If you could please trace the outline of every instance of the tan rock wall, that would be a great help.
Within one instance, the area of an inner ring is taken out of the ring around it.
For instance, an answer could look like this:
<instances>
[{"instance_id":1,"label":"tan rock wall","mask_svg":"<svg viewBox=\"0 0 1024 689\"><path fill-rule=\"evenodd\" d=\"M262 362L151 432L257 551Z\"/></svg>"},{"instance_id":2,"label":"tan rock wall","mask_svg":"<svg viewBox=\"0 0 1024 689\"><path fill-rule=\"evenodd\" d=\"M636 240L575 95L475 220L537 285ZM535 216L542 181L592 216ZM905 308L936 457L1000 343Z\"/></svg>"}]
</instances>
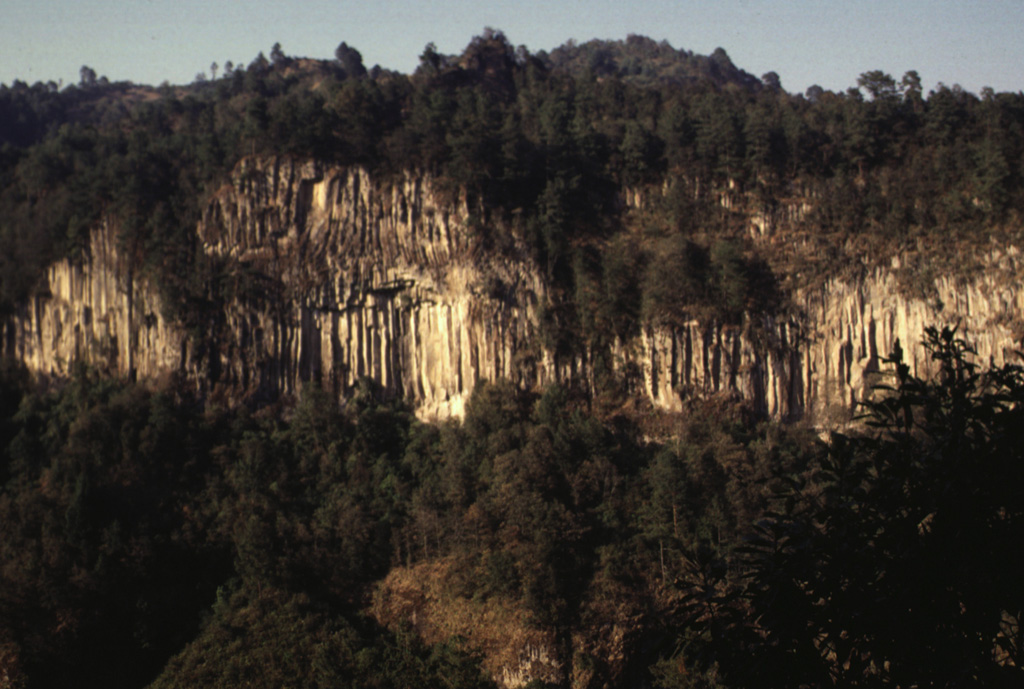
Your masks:
<instances>
[{"instance_id":1,"label":"tan rock wall","mask_svg":"<svg viewBox=\"0 0 1024 689\"><path fill-rule=\"evenodd\" d=\"M410 400L423 416L461 415L465 399L479 380L509 379L528 387L559 381L588 386L593 376L585 356L559 362L539 345L539 310L546 297L541 273L525 258L484 256L472 231L466 201L439 192L430 177L405 174L391 180L373 180L364 170L335 168L283 158L245 161L207 207L197 230L203 250L239 271L262 275L261 293L244 292L224 305L221 321L200 347L163 319L156 293L118 252L113 227L97 228L83 262L60 261L50 268L39 293L4 324L3 351L44 375L65 376L76 359L91 362L115 375L151 378L167 371L179 370L205 390L218 386L236 396L294 394L307 381L318 381L343 398L363 376ZM734 391L776 418L809 417L820 424L843 414L877 382L877 373L899 339L912 370L927 375L931 365L920 345L925 326L959 324L960 332L977 346L980 361L1001 364L1014 359L1024 313L1019 254L1009 250L990 253L985 262L989 269L966 283L940 276L927 298L907 298L897 289L897 263L856 280L834 279L792 297L794 309L787 317L750 317L743 327L695 321L674 330L648 328L632 342L620 343L614 353L620 365L636 372L635 384L659 409L680 410L686 398Z\"/></svg>"},{"instance_id":2,"label":"tan rock wall","mask_svg":"<svg viewBox=\"0 0 1024 689\"><path fill-rule=\"evenodd\" d=\"M739 327L694 322L675 330L645 330L634 357L643 373L644 390L658 407L677 410L687 395L705 396L733 389L775 418L807 417L820 424L843 417L883 379L877 374L892 368L883 362L900 346L912 373L928 378L936 368L922 344L926 327L957 327L957 333L976 348L978 363L1000 365L1020 361L1024 296L1019 255L1011 250L991 254L987 260L990 269L966 283L947 276L936 279L931 298L910 298L900 293L894 265L855 281L832 279L820 287L795 295L796 314L787 318L767 318Z\"/></svg>"},{"instance_id":3,"label":"tan rock wall","mask_svg":"<svg viewBox=\"0 0 1024 689\"><path fill-rule=\"evenodd\" d=\"M465 203L441 197L428 178L408 175L380 184L358 169L328 169L312 164L278 160L240 167L233 183L210 204L198 231L207 253L230 258L280 281L280 301L242 300L226 306L226 324L216 341L224 384L293 394L305 381L319 381L343 396L360 378L369 377L388 390L411 400L426 416L460 414L465 398L479 380L510 379L533 385L544 377L528 353L535 339L537 309L545 292L541 280L526 262L506 259L484 261L476 252Z\"/></svg>"},{"instance_id":4,"label":"tan rock wall","mask_svg":"<svg viewBox=\"0 0 1024 689\"><path fill-rule=\"evenodd\" d=\"M85 361L114 376L152 378L182 367L184 339L181 332L165 320L161 311L159 297L148 281L137 276L131 264L118 251L115 228L105 223L91 234L89 246L80 261L63 260L51 265L34 297L4 323L3 347L5 355L21 360L31 370L46 376L67 377L75 361Z\"/></svg>"}]
</instances>

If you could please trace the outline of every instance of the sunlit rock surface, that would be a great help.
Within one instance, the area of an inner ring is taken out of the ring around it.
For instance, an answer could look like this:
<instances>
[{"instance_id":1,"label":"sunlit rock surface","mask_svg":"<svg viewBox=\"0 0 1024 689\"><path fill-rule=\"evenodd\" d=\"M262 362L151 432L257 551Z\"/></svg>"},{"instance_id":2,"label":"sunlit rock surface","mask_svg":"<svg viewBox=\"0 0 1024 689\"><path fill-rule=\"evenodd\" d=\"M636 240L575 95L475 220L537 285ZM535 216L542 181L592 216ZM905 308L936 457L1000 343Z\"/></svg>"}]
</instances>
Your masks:
<instances>
[{"instance_id":1,"label":"sunlit rock surface","mask_svg":"<svg viewBox=\"0 0 1024 689\"><path fill-rule=\"evenodd\" d=\"M86 362L111 376L155 378L185 366L184 334L163 317L158 293L148 281L137 276L134 267L119 249L114 228L105 224L91 234L89 246L80 259L59 261L49 267L42 285L31 299L4 323L3 344L5 355L21 360L31 370L44 376L60 378L69 375L76 361Z\"/></svg>"},{"instance_id":2,"label":"sunlit rock surface","mask_svg":"<svg viewBox=\"0 0 1024 689\"><path fill-rule=\"evenodd\" d=\"M46 376L67 376L73 361L86 361L114 375L150 378L177 371L206 392L220 391L234 399L296 393L306 382L317 382L344 399L364 377L410 402L423 417L461 416L465 400L478 381L504 379L532 388L559 381L589 388L594 374L585 355L560 359L544 347L539 321L547 292L542 274L513 240L501 253L482 251L479 233L499 229L475 229L466 200L443 190L429 177L410 174L378 181L363 171L278 158L244 161L207 207L197 229L201 251L226 265L237 287L218 303L218 314L207 331L187 333L164 319L156 291L118 251L114 227L98 227L83 259L52 265L35 297L4 322L3 352ZM982 363L1013 361L1019 343L1022 306L1018 255L1011 249L986 256L987 270L967 281L939 276L926 298L907 297L897 286L898 260L859 279L835 278L792 295L784 316L747 315L742 326L694 320L677 329L647 328L633 341L618 343L613 353L635 390L661 409L680 410L686 399L728 392L741 395L773 418L807 418L819 424L843 417L871 388L898 340L913 371L926 375L932 365L919 343L927 325L953 325L976 346ZM751 221L756 238L787 219L755 215Z\"/></svg>"}]
</instances>

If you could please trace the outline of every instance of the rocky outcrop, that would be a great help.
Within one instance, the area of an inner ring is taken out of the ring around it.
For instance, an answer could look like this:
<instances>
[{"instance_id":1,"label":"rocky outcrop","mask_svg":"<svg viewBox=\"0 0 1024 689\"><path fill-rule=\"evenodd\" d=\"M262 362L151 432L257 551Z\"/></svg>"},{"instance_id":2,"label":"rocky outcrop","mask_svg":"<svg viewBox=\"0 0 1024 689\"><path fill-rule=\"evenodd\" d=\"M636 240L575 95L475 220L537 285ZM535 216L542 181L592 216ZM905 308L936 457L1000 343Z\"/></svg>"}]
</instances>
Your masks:
<instances>
[{"instance_id":1,"label":"rocky outcrop","mask_svg":"<svg viewBox=\"0 0 1024 689\"><path fill-rule=\"evenodd\" d=\"M243 165L236 174L235 183L211 203L198 230L205 252L234 262L266 281L225 305L225 322L211 348L219 359L220 383L248 390L292 393L306 381L317 381L343 396L363 377L371 378L385 389L414 403L426 415L460 414L465 397L479 380L510 379L529 385L544 383L554 371L535 347L539 308L544 296L543 283L527 261L479 255L464 201L443 198L427 178L409 175L380 184L358 169L326 169L314 164L279 160L270 163Z\"/></svg>"},{"instance_id":2,"label":"rocky outcrop","mask_svg":"<svg viewBox=\"0 0 1024 689\"><path fill-rule=\"evenodd\" d=\"M568 662L560 656L558 640L553 630L537 627L527 610L515 600L501 597L464 597L452 592L459 589L452 581L452 561L441 559L408 567L395 567L377 586L368 612L377 621L392 629L411 628L430 645L458 638L465 639L469 648L481 654L481 666L502 689L520 689L534 682L557 686L565 678Z\"/></svg>"},{"instance_id":3,"label":"rocky outcrop","mask_svg":"<svg viewBox=\"0 0 1024 689\"><path fill-rule=\"evenodd\" d=\"M138 276L133 265L119 248L115 228L107 222L91 234L89 245L80 260L66 259L51 265L35 295L3 324L3 349L5 355L21 361L33 372L48 377L66 377L76 361L86 362L112 376L152 378L183 368L186 357L184 334L163 316L157 291L147 279Z\"/></svg>"},{"instance_id":4,"label":"rocky outcrop","mask_svg":"<svg viewBox=\"0 0 1024 689\"><path fill-rule=\"evenodd\" d=\"M901 294L896 276L898 260L888 269L879 269L856 283L832 280L817 290L800 295L808 335L799 356L801 382L797 402L817 418L827 418L832 409L845 410L864 395L877 380L882 361L900 347L912 373L928 378L936 367L921 343L927 326L951 326L976 349L979 363L999 365L1018 361L1024 303L1018 254L1015 250L991 253L985 260L988 270L969 281L943 275L931 283L931 295L911 299Z\"/></svg>"},{"instance_id":5,"label":"rocky outcrop","mask_svg":"<svg viewBox=\"0 0 1024 689\"><path fill-rule=\"evenodd\" d=\"M1016 249L992 252L985 261L989 269L968 282L944 275L933 281L931 295L915 298L906 296L898 283L898 260L857 280L833 279L793 296L793 314L787 318L752 318L743 328L693 322L681 329L649 329L643 333L634 356L642 369L644 390L656 406L678 410L686 396L704 396L732 389L774 418L808 418L819 425L848 418L850 410L880 382L886 360L899 348L912 373L928 378L935 366L922 343L926 327L956 327L959 335L974 346L980 363L1000 365L1018 361L1024 327L1023 265Z\"/></svg>"},{"instance_id":6,"label":"rocky outcrop","mask_svg":"<svg viewBox=\"0 0 1024 689\"><path fill-rule=\"evenodd\" d=\"M306 382L317 382L344 398L363 377L410 401L424 417L457 415L478 380L506 379L531 388L556 381L589 387L593 374L586 355L560 360L540 344L540 311L547 297L544 279L523 251L483 252L474 217L483 215L456 195L445 193L427 176L408 173L389 180L372 179L365 171L281 158L245 161L207 206L197 230L202 250L231 276L208 329L187 335L163 319L156 292L118 251L113 227L98 228L82 262L62 261L51 267L38 294L4 324L3 349L39 373L65 376L74 360L88 361L118 375L150 378L178 370L204 390L221 390L235 398L296 393ZM913 370L926 375L931 364L919 343L926 325L959 324L960 333L975 344L982 361L1000 364L1013 359L1022 331L1019 255L1009 250L991 253L983 262L989 269L967 281L940 276L920 299L906 296L898 283L899 260L856 279L835 278L792 295L786 316L750 315L742 326L696 320L674 329L647 327L639 337L615 347L616 362L634 387L660 409L680 410L688 397L738 393L775 418L809 417L818 423L848 416L851 405L868 393L898 339Z\"/></svg>"}]
</instances>

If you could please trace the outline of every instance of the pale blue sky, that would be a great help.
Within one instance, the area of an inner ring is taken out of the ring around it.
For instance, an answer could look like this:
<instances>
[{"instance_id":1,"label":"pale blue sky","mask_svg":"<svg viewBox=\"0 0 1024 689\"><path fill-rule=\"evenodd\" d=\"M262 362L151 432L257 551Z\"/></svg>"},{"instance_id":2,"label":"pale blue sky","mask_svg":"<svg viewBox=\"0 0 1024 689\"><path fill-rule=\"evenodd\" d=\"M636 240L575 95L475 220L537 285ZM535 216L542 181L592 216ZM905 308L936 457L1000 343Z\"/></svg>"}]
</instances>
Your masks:
<instances>
[{"instance_id":1,"label":"pale blue sky","mask_svg":"<svg viewBox=\"0 0 1024 689\"><path fill-rule=\"evenodd\" d=\"M770 69L778 72L787 91L801 92L815 82L829 90L846 90L866 70L881 69L898 78L907 70L917 69L927 90L940 81L976 92L988 84L998 91L1024 91L1024 0L804 0L785 2L762 0L720 0L716 2L593 0L423 0L278 0L271 2L224 0L4 0L0 9L0 82L61 80L75 83L83 63L111 79L150 84L191 82L197 72L229 60L244 65L279 41L287 55L328 58L342 40L360 50L368 67L376 65L411 73L425 44L433 40L441 52L457 53L486 26L502 30L515 45L524 44L532 51L555 48L568 39L623 38L630 33L643 34L706 55L721 45L739 67L759 76Z\"/></svg>"}]
</instances>

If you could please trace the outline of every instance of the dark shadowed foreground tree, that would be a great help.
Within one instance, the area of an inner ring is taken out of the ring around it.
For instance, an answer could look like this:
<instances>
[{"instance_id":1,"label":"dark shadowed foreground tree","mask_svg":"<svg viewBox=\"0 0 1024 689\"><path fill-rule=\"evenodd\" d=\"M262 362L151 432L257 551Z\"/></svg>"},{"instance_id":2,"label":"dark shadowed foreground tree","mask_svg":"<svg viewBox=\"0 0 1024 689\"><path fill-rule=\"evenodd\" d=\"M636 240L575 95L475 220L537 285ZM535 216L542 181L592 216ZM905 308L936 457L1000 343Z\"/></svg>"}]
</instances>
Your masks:
<instances>
[{"instance_id":1,"label":"dark shadowed foreground tree","mask_svg":"<svg viewBox=\"0 0 1024 689\"><path fill-rule=\"evenodd\" d=\"M983 371L968 359L973 350L952 331L928 329L925 341L940 374L929 382L913 376L897 349L895 385L885 399L867 404L868 432L853 436L834 435L827 451L801 479L786 478L774 512L769 512L735 562L727 563L697 554L690 558L688 577L691 626L679 655L660 667L663 686L800 687L1023 687L1021 618L1024 611L1020 549L1024 541L1024 462L1024 371L1014 364Z\"/></svg>"}]
</instances>

